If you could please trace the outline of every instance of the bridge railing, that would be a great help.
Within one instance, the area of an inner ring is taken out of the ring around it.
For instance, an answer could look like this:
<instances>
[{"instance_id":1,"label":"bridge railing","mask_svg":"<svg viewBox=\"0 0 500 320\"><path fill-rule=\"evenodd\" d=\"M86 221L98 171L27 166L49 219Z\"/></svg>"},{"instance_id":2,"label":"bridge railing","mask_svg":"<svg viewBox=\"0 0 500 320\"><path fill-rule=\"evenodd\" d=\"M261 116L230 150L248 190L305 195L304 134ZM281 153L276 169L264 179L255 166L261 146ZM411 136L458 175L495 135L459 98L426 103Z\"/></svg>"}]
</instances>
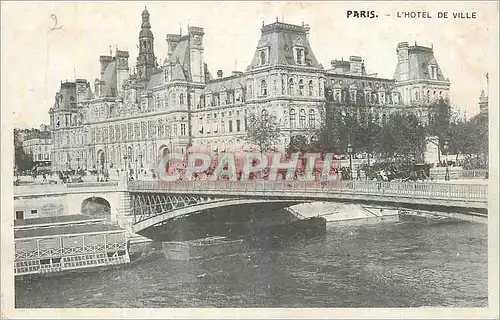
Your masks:
<instances>
[{"instance_id":1,"label":"bridge railing","mask_svg":"<svg viewBox=\"0 0 500 320\"><path fill-rule=\"evenodd\" d=\"M156 191L163 192L168 191L205 192L228 193L235 194L257 192L294 192L299 193L303 192L355 194L384 195L394 195L416 197L450 198L455 199L482 199L486 200L488 195L488 189L487 185L444 184L436 183L387 182L361 181L329 181L325 183L298 181L271 181L259 180L257 181L179 181L174 182L154 181L133 181L129 182L128 187L129 191Z\"/></svg>"},{"instance_id":2,"label":"bridge railing","mask_svg":"<svg viewBox=\"0 0 500 320\"><path fill-rule=\"evenodd\" d=\"M476 170L463 170L462 173L462 178L467 179L484 179L486 176L487 170L484 170L478 169Z\"/></svg>"},{"instance_id":3,"label":"bridge railing","mask_svg":"<svg viewBox=\"0 0 500 320\"><path fill-rule=\"evenodd\" d=\"M72 183L67 184L65 185L69 188L92 188L111 187L116 187L119 185L119 181L113 181L109 182L86 182Z\"/></svg>"}]
</instances>

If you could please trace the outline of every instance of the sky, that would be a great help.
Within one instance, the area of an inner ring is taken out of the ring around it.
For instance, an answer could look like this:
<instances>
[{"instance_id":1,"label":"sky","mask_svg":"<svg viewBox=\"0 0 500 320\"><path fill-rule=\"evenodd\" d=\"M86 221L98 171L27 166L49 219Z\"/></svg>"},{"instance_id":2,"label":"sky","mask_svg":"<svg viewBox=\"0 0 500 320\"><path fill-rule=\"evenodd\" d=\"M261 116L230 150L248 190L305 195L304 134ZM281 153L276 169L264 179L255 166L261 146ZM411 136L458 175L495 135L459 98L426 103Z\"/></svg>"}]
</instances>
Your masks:
<instances>
[{"instance_id":1,"label":"sky","mask_svg":"<svg viewBox=\"0 0 500 320\"><path fill-rule=\"evenodd\" d=\"M403 41L428 46L433 45L435 56L444 74L452 82L451 93L452 104L470 117L478 112L478 95L486 86L486 73L489 73L490 89L498 87L498 5L494 2L420 2L414 3L386 2L171 2L2 2L2 113L14 127L33 127L49 123L48 112L62 81L83 78L92 82L100 74L99 55L109 55L111 46L114 55L115 49L130 51L129 65L135 65L137 54L137 37L140 30L142 9L146 6L150 14L152 29L155 38L154 49L160 65L167 54L166 33L186 33L188 25L204 27L204 57L212 75L220 68L226 75L235 70L243 71L251 61L260 36L262 23L269 24L276 20L299 25L303 22L310 25L310 43L317 58L327 69L332 59L357 55L363 58L368 73L378 73L379 77L392 78L396 64L396 45ZM436 19L437 11L476 13L477 19ZM398 11L425 11L431 13L432 19L402 19L395 17ZM346 18L346 10L374 10L380 17L373 19Z\"/></svg>"}]
</instances>

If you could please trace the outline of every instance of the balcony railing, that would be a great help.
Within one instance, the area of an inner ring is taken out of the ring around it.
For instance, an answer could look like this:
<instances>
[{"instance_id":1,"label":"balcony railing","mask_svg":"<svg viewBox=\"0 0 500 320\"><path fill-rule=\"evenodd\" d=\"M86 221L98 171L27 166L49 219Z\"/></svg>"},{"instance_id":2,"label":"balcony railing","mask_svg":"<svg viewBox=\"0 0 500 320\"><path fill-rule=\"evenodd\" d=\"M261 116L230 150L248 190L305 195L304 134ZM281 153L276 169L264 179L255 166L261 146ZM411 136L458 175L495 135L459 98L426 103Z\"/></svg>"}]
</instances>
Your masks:
<instances>
[{"instance_id":1,"label":"balcony railing","mask_svg":"<svg viewBox=\"0 0 500 320\"><path fill-rule=\"evenodd\" d=\"M296 193L298 197L318 194L345 194L382 196L394 196L436 199L487 201L488 191L487 185L474 185L427 183L389 182L331 181L327 183L296 181L273 181L258 180L254 181L177 181L173 182L155 181L130 181L127 189L132 192L151 191L166 192L164 191L177 192L206 193L235 195L251 194L274 195Z\"/></svg>"}]
</instances>

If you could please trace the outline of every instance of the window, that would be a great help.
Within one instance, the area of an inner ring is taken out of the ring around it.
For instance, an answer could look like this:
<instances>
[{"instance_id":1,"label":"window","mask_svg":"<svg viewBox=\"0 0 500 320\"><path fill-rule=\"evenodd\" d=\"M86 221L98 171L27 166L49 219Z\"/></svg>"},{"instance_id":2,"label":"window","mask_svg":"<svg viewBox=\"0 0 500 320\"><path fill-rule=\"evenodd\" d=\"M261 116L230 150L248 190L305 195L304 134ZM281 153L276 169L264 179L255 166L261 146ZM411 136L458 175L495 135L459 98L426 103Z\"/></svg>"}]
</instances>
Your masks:
<instances>
[{"instance_id":1,"label":"window","mask_svg":"<svg viewBox=\"0 0 500 320\"><path fill-rule=\"evenodd\" d=\"M240 119L236 120L236 131L239 132L240 132L241 128L240 127L240 120L238 120Z\"/></svg>"},{"instance_id":2,"label":"window","mask_svg":"<svg viewBox=\"0 0 500 320\"><path fill-rule=\"evenodd\" d=\"M430 75L431 79L437 79L437 66L430 66Z\"/></svg>"},{"instance_id":3,"label":"window","mask_svg":"<svg viewBox=\"0 0 500 320\"><path fill-rule=\"evenodd\" d=\"M261 96L267 96L267 84L265 80L262 80L261 83Z\"/></svg>"},{"instance_id":4,"label":"window","mask_svg":"<svg viewBox=\"0 0 500 320\"><path fill-rule=\"evenodd\" d=\"M268 113L266 109L262 109L261 114L261 119L264 120L267 118Z\"/></svg>"},{"instance_id":5,"label":"window","mask_svg":"<svg viewBox=\"0 0 500 320\"><path fill-rule=\"evenodd\" d=\"M296 60L296 64L301 65L305 64L304 61L304 49L302 48L296 48L295 51Z\"/></svg>"},{"instance_id":6,"label":"window","mask_svg":"<svg viewBox=\"0 0 500 320\"><path fill-rule=\"evenodd\" d=\"M296 126L296 113L294 109L292 109L294 108L290 109L290 128L295 128Z\"/></svg>"},{"instance_id":7,"label":"window","mask_svg":"<svg viewBox=\"0 0 500 320\"><path fill-rule=\"evenodd\" d=\"M37 215L38 213L36 209L32 209L34 210L31 210L31 214L33 215Z\"/></svg>"},{"instance_id":8,"label":"window","mask_svg":"<svg viewBox=\"0 0 500 320\"><path fill-rule=\"evenodd\" d=\"M184 94L180 93L182 94L179 94L179 101L180 105L184 105Z\"/></svg>"},{"instance_id":9,"label":"window","mask_svg":"<svg viewBox=\"0 0 500 320\"><path fill-rule=\"evenodd\" d=\"M261 50L260 53L260 63L261 65L265 65L266 63L266 54L265 50Z\"/></svg>"},{"instance_id":10,"label":"window","mask_svg":"<svg viewBox=\"0 0 500 320\"><path fill-rule=\"evenodd\" d=\"M300 79L299 82L299 95L302 96L304 95L304 84L302 79Z\"/></svg>"},{"instance_id":11,"label":"window","mask_svg":"<svg viewBox=\"0 0 500 320\"><path fill-rule=\"evenodd\" d=\"M247 127L247 119L245 116L244 121L244 130L247 131L248 130Z\"/></svg>"},{"instance_id":12,"label":"window","mask_svg":"<svg viewBox=\"0 0 500 320\"><path fill-rule=\"evenodd\" d=\"M300 128L304 128L306 123L306 114L304 109L301 109L299 113L299 126Z\"/></svg>"},{"instance_id":13,"label":"window","mask_svg":"<svg viewBox=\"0 0 500 320\"><path fill-rule=\"evenodd\" d=\"M15 219L24 219L24 211L16 211L15 214Z\"/></svg>"},{"instance_id":14,"label":"window","mask_svg":"<svg viewBox=\"0 0 500 320\"><path fill-rule=\"evenodd\" d=\"M315 125L315 113L314 109L310 109L309 112L309 127L314 127Z\"/></svg>"},{"instance_id":15,"label":"window","mask_svg":"<svg viewBox=\"0 0 500 320\"><path fill-rule=\"evenodd\" d=\"M225 122L223 121L221 121L221 133L225 133Z\"/></svg>"},{"instance_id":16,"label":"window","mask_svg":"<svg viewBox=\"0 0 500 320\"><path fill-rule=\"evenodd\" d=\"M294 93L294 85L293 78L290 78L289 81L289 89L288 93L289 95L293 95Z\"/></svg>"},{"instance_id":17,"label":"window","mask_svg":"<svg viewBox=\"0 0 500 320\"><path fill-rule=\"evenodd\" d=\"M229 120L229 132L233 132L232 121L233 120Z\"/></svg>"},{"instance_id":18,"label":"window","mask_svg":"<svg viewBox=\"0 0 500 320\"><path fill-rule=\"evenodd\" d=\"M282 92L280 92L284 95L285 94L286 86L285 79L285 75L282 75L282 81L281 88Z\"/></svg>"},{"instance_id":19,"label":"window","mask_svg":"<svg viewBox=\"0 0 500 320\"><path fill-rule=\"evenodd\" d=\"M417 90L415 93L415 101L419 101L419 93Z\"/></svg>"},{"instance_id":20,"label":"window","mask_svg":"<svg viewBox=\"0 0 500 320\"><path fill-rule=\"evenodd\" d=\"M147 133L148 133L147 130L147 126L146 122L142 121L144 122L141 122L141 135L143 139L144 139L148 138Z\"/></svg>"},{"instance_id":21,"label":"window","mask_svg":"<svg viewBox=\"0 0 500 320\"><path fill-rule=\"evenodd\" d=\"M313 96L313 82L314 81L310 80L308 86L308 94L309 96Z\"/></svg>"},{"instance_id":22,"label":"window","mask_svg":"<svg viewBox=\"0 0 500 320\"><path fill-rule=\"evenodd\" d=\"M181 135L184 136L186 135L186 126L185 124L181 124Z\"/></svg>"}]
</instances>

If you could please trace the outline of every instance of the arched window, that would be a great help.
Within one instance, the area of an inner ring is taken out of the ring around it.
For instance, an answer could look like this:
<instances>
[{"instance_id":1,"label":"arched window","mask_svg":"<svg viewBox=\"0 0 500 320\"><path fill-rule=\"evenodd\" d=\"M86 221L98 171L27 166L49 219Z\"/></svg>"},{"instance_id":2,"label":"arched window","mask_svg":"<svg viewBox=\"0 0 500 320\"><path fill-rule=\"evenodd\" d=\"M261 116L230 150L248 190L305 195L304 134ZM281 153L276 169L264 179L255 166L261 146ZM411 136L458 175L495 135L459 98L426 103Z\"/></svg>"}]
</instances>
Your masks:
<instances>
[{"instance_id":1,"label":"arched window","mask_svg":"<svg viewBox=\"0 0 500 320\"><path fill-rule=\"evenodd\" d=\"M262 65L266 64L266 55L265 50L261 50L260 53L260 64Z\"/></svg>"},{"instance_id":2,"label":"arched window","mask_svg":"<svg viewBox=\"0 0 500 320\"><path fill-rule=\"evenodd\" d=\"M306 125L306 114L304 109L301 109L299 113L299 126L300 128L304 128Z\"/></svg>"},{"instance_id":3,"label":"arched window","mask_svg":"<svg viewBox=\"0 0 500 320\"><path fill-rule=\"evenodd\" d=\"M309 96L313 96L313 82L314 81L310 80L308 86L308 94Z\"/></svg>"},{"instance_id":4,"label":"arched window","mask_svg":"<svg viewBox=\"0 0 500 320\"><path fill-rule=\"evenodd\" d=\"M315 125L315 111L314 109L310 109L309 112L309 127L314 127Z\"/></svg>"},{"instance_id":5,"label":"arched window","mask_svg":"<svg viewBox=\"0 0 500 320\"><path fill-rule=\"evenodd\" d=\"M302 79L300 79L299 82L299 95L302 96L304 95L304 84Z\"/></svg>"},{"instance_id":6,"label":"arched window","mask_svg":"<svg viewBox=\"0 0 500 320\"><path fill-rule=\"evenodd\" d=\"M261 114L261 119L263 120L267 119L268 113L266 109L262 109Z\"/></svg>"},{"instance_id":7,"label":"arched window","mask_svg":"<svg viewBox=\"0 0 500 320\"><path fill-rule=\"evenodd\" d=\"M179 95L179 101L180 105L184 105L184 94L182 93L180 94Z\"/></svg>"},{"instance_id":8,"label":"arched window","mask_svg":"<svg viewBox=\"0 0 500 320\"><path fill-rule=\"evenodd\" d=\"M289 90L288 94L290 95L294 95L294 83L293 78L290 78L289 81Z\"/></svg>"},{"instance_id":9,"label":"arched window","mask_svg":"<svg viewBox=\"0 0 500 320\"><path fill-rule=\"evenodd\" d=\"M387 118L386 114L383 114L382 117L382 125L385 125L386 123Z\"/></svg>"},{"instance_id":10,"label":"arched window","mask_svg":"<svg viewBox=\"0 0 500 320\"><path fill-rule=\"evenodd\" d=\"M261 83L261 96L267 96L267 84L265 80L262 80Z\"/></svg>"},{"instance_id":11,"label":"arched window","mask_svg":"<svg viewBox=\"0 0 500 320\"><path fill-rule=\"evenodd\" d=\"M296 113L294 109L292 109L294 108L290 109L290 128L295 128L296 126Z\"/></svg>"}]
</instances>

